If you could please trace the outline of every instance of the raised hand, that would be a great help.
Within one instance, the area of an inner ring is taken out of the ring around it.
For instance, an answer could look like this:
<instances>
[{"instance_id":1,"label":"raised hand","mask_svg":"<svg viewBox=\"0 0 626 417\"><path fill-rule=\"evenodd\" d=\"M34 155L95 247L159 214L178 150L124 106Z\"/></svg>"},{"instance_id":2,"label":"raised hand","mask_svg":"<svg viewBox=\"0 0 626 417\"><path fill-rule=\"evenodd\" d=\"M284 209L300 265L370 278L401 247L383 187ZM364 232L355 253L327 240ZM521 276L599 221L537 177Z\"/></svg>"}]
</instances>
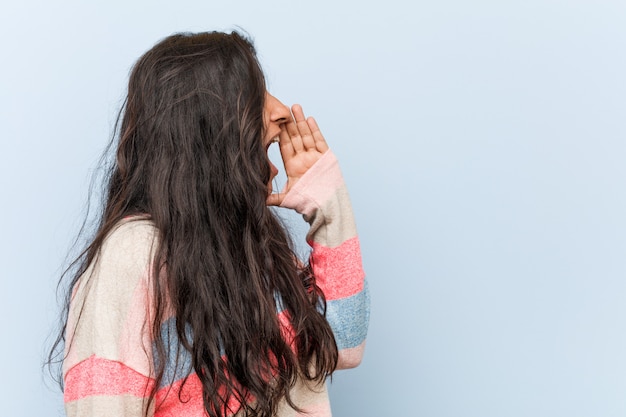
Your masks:
<instances>
[{"instance_id":1,"label":"raised hand","mask_svg":"<svg viewBox=\"0 0 626 417\"><path fill-rule=\"evenodd\" d=\"M287 178L287 182L284 189L279 193L270 194L267 199L267 205L280 205L283 200L285 195L298 181L322 156L329 148L315 120L311 117L305 118L301 105L296 104L291 107L293 118L281 125L281 132L279 136L279 141L280 151L284 166Z\"/></svg>"}]
</instances>

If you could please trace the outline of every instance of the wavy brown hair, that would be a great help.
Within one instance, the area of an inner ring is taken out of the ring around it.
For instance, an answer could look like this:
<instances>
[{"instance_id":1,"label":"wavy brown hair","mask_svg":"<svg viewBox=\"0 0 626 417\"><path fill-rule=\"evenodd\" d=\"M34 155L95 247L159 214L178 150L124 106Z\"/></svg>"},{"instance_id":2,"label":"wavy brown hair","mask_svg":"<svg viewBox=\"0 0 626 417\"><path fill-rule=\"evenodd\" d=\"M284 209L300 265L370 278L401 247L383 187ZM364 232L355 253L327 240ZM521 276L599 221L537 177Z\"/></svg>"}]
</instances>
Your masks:
<instances>
[{"instance_id":1,"label":"wavy brown hair","mask_svg":"<svg viewBox=\"0 0 626 417\"><path fill-rule=\"evenodd\" d=\"M155 384L148 401L158 408L155 398L159 386L171 383L165 369L167 353L181 347L189 353L194 371L201 381L204 406L209 416L217 417L243 410L249 416L272 416L283 398L296 410L289 392L299 378L322 382L337 365L337 347L329 325L323 315L325 300L308 266L298 263L287 232L266 203L270 173L269 161L262 142L265 81L251 42L239 33L174 34L158 43L138 60L130 75L127 98L122 112L116 155L109 176L104 208L94 237L66 274L71 277L69 290L97 259L105 238L124 217L148 215L159 233L154 265L153 294L155 317L150 329L154 339ZM173 308L179 345L172 347L162 329L169 308ZM283 336L276 308L285 308L295 336L292 346ZM67 294L62 330L49 358L50 362L64 344L70 298ZM240 404L240 409L230 409L229 404Z\"/></svg>"}]
</instances>

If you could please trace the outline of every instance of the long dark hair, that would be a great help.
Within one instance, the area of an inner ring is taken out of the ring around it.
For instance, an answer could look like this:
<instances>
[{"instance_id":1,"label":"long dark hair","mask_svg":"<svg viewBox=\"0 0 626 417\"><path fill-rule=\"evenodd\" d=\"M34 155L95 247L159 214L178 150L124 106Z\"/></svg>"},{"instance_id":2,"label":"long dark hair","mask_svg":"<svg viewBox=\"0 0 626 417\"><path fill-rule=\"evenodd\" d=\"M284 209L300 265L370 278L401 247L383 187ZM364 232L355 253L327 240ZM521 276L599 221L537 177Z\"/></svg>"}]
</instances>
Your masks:
<instances>
[{"instance_id":1,"label":"long dark hair","mask_svg":"<svg viewBox=\"0 0 626 417\"><path fill-rule=\"evenodd\" d=\"M75 262L68 292L97 258L104 240L121 220L130 216L149 216L159 235L152 271L154 320L150 325L155 344L155 383L149 396L149 403L155 402L156 391L166 378L165 359L169 347L161 328L170 308L174 311L178 340L191 356L193 368L201 382L205 410L212 417L233 413L228 404L237 403L251 416L272 416L283 398L295 409L289 393L299 377L320 383L336 369L337 349L330 327L318 309L326 304L309 267L297 262L288 234L273 212L266 205L270 167L262 140L265 81L251 42L239 33L175 34L161 41L139 59L131 72L127 98L123 109L115 162L109 175L106 200L97 231L91 242ZM277 314L277 304L286 310L293 330L294 341L286 341ZM65 312L62 330L49 359L64 345L67 316Z\"/></svg>"}]
</instances>

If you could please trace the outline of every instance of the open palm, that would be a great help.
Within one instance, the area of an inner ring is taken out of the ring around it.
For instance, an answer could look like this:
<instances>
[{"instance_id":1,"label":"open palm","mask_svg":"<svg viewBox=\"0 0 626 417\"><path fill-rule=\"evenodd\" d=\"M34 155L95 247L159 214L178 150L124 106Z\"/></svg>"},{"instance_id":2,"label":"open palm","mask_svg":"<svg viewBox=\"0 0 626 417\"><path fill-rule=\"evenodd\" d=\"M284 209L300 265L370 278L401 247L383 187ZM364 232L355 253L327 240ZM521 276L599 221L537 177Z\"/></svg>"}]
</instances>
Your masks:
<instances>
[{"instance_id":1,"label":"open palm","mask_svg":"<svg viewBox=\"0 0 626 417\"><path fill-rule=\"evenodd\" d=\"M279 141L280 151L284 166L287 178L287 182L284 189L279 193L269 194L267 201L268 205L280 205L285 195L298 181L322 156L329 148L315 120L311 117L305 118L301 105L292 105L293 118L281 126L281 132L279 136Z\"/></svg>"}]
</instances>

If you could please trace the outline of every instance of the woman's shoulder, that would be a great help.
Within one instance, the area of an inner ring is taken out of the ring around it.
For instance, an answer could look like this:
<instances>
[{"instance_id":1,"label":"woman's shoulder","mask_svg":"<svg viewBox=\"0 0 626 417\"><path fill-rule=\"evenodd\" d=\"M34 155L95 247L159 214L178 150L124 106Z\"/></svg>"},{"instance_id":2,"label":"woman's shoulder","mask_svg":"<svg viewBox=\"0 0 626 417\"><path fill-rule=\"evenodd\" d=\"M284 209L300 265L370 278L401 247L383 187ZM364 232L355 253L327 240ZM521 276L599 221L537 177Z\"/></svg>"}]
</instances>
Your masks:
<instances>
[{"instance_id":1,"label":"woman's shoulder","mask_svg":"<svg viewBox=\"0 0 626 417\"><path fill-rule=\"evenodd\" d=\"M126 252L136 253L138 251L145 251L146 247L151 247L155 244L158 237L158 230L148 216L130 216L123 219L114 226L105 239L102 246L102 251L115 251L123 253Z\"/></svg>"},{"instance_id":2,"label":"woman's shoulder","mask_svg":"<svg viewBox=\"0 0 626 417\"><path fill-rule=\"evenodd\" d=\"M97 255L74 287L68 318L67 337L71 342L71 349L64 363L64 374L90 357L96 357L127 365L145 375L149 374L149 367L145 366L145 351L141 349L145 336L143 327L147 320L150 304L150 273L154 258L153 254L157 245L157 230L151 221L144 218L132 217L121 221L113 227L106 237Z\"/></svg>"},{"instance_id":3,"label":"woman's shoulder","mask_svg":"<svg viewBox=\"0 0 626 417\"><path fill-rule=\"evenodd\" d=\"M109 288L113 287L119 290L125 287L128 291L140 281L144 280L149 276L158 242L158 231L151 220L145 217L134 216L124 219L115 225L104 240L97 256L87 272L90 277L95 276L99 287Z\"/></svg>"}]
</instances>

